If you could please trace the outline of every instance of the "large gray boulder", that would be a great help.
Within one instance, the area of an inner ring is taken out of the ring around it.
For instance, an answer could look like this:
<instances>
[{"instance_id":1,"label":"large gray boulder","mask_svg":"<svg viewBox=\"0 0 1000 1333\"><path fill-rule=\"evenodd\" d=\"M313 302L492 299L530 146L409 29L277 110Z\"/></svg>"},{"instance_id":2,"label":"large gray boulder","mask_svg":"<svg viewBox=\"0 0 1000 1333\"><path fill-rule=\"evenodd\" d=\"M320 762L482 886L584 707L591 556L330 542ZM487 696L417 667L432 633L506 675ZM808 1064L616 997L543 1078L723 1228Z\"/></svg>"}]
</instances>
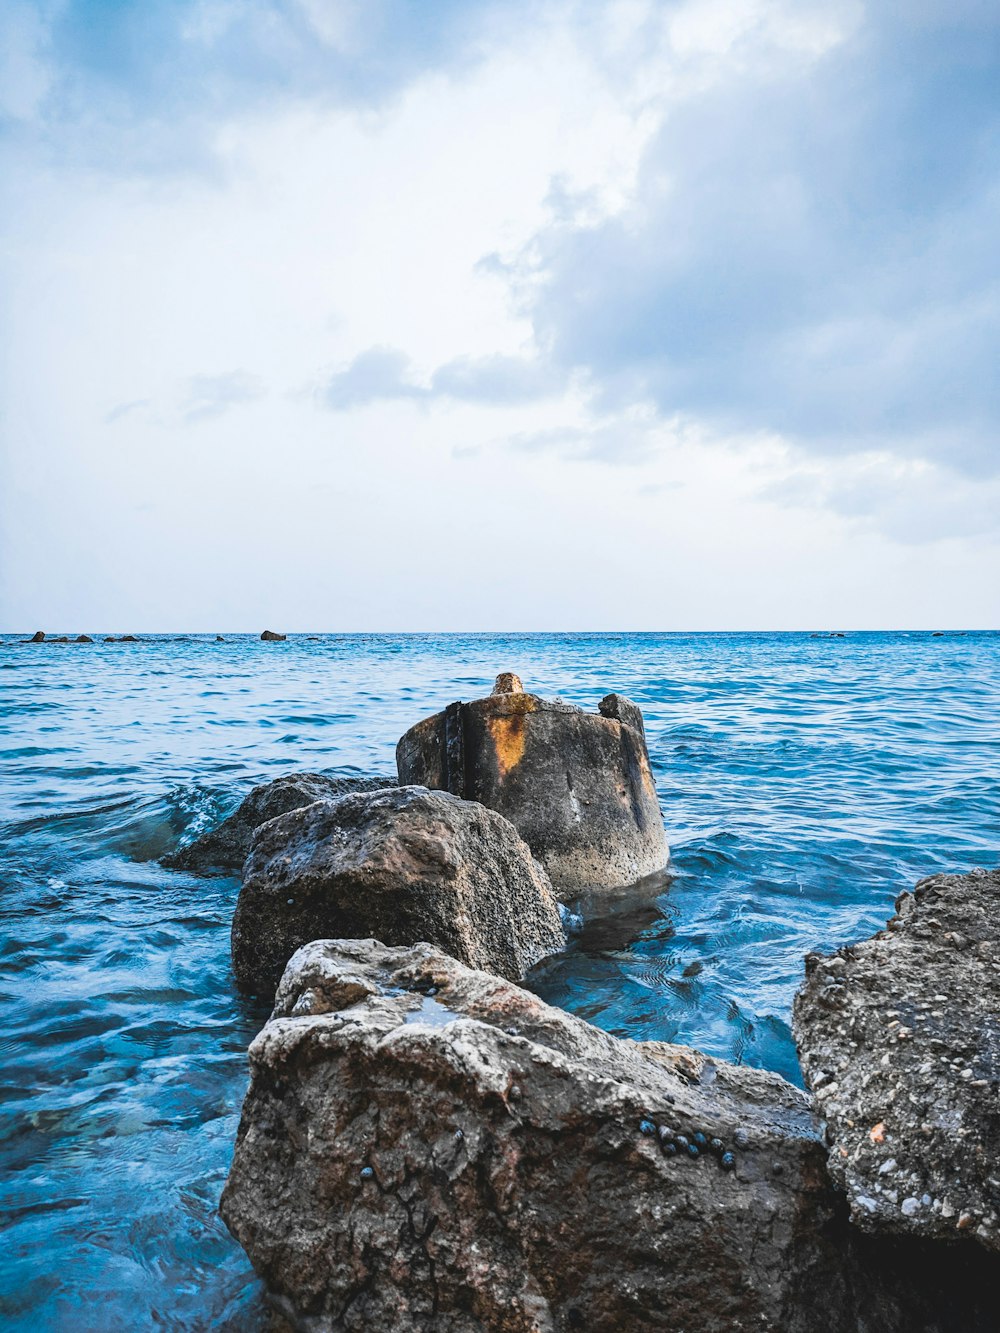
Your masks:
<instances>
[{"instance_id":1,"label":"large gray boulder","mask_svg":"<svg viewBox=\"0 0 1000 1333\"><path fill-rule=\"evenodd\" d=\"M415 725L399 740L396 755L400 783L418 783L486 804L511 820L546 869L558 893L567 902L592 889L617 889L662 872L670 856L649 762L641 713L637 705L619 695L607 695L596 714L525 692L518 676L503 672L489 698L457 703Z\"/></svg>"},{"instance_id":2,"label":"large gray boulder","mask_svg":"<svg viewBox=\"0 0 1000 1333\"><path fill-rule=\"evenodd\" d=\"M928 878L896 900L896 914L873 939L806 959L807 978L794 1004L794 1029L805 1077L828 1124L830 1175L847 1194L852 1222L870 1232L972 1241L995 1253L1000 1245L1000 871Z\"/></svg>"},{"instance_id":3,"label":"large gray boulder","mask_svg":"<svg viewBox=\"0 0 1000 1333\"><path fill-rule=\"evenodd\" d=\"M497 978L464 966L428 945L392 949L372 940L318 941L297 952L280 982L272 1018L250 1048L251 1081L220 1211L293 1325L316 1332L377 1329L382 1333L622 1333L731 1333L738 1329L807 1333L948 1328L902 1312L895 1296L865 1279L827 1185L819 1127L805 1095L775 1075L718 1062L687 1048L619 1040Z\"/></svg>"},{"instance_id":4,"label":"large gray boulder","mask_svg":"<svg viewBox=\"0 0 1000 1333\"><path fill-rule=\"evenodd\" d=\"M352 792L379 790L395 786L394 779L377 777L334 777L313 773L290 773L255 787L234 812L217 827L163 859L167 867L201 873L216 870L231 873L239 871L249 853L254 832L264 823L290 811L323 799L333 799Z\"/></svg>"},{"instance_id":5,"label":"large gray boulder","mask_svg":"<svg viewBox=\"0 0 1000 1333\"><path fill-rule=\"evenodd\" d=\"M231 930L233 967L238 984L257 993L272 994L288 959L301 944L317 938L374 936L390 944L434 943L464 962L509 978L521 978L531 966L564 946L565 938L558 905L546 875L510 823L484 806L420 787L405 787L317 802L266 823L255 833Z\"/></svg>"}]
</instances>

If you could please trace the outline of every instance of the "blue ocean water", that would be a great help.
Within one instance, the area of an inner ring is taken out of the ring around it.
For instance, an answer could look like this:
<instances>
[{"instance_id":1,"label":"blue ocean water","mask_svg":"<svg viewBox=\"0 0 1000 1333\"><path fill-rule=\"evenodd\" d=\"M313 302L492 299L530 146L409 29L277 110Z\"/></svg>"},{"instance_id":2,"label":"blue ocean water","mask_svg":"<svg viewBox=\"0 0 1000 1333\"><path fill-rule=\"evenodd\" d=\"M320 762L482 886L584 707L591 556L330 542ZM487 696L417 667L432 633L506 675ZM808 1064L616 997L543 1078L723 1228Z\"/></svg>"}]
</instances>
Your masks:
<instances>
[{"instance_id":1,"label":"blue ocean water","mask_svg":"<svg viewBox=\"0 0 1000 1333\"><path fill-rule=\"evenodd\" d=\"M541 968L531 984L545 997L620 1035L690 1042L718 1055L798 1076L787 1020L804 953L868 935L884 921L898 892L926 874L1000 861L1000 634L857 634L838 639L798 634L635 635L298 636L274 645L247 637L156 638L133 644L0 644L0 844L2 899L0 1170L4 1257L0 1270L0 1323L11 1330L263 1330L260 1287L216 1214L246 1082L245 1048L266 1015L235 992L228 968L228 929L239 883L166 871L156 859L230 811L254 783L293 769L392 774L394 742L410 723L453 700L487 693L499 669L518 670L529 689L591 707L612 688L641 703L673 857L668 891L607 921L588 924L567 953Z\"/></svg>"}]
</instances>

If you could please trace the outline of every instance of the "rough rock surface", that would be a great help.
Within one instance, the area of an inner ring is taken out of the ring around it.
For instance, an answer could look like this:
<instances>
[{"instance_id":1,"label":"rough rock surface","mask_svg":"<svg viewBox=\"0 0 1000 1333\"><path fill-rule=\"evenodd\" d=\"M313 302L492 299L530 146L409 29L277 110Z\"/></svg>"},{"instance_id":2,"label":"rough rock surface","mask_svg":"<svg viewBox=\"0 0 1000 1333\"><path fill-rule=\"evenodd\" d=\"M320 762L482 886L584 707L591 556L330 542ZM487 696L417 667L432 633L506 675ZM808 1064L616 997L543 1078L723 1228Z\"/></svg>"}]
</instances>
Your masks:
<instances>
[{"instance_id":1,"label":"rough rock surface","mask_svg":"<svg viewBox=\"0 0 1000 1333\"><path fill-rule=\"evenodd\" d=\"M499 675L493 694L481 700L456 703L410 728L397 744L397 765L400 783L418 783L483 803L510 819L544 866L561 897L568 902L585 890L627 886L664 869L669 855L638 706L619 695L606 696L597 715L525 692L518 676L508 672Z\"/></svg>"},{"instance_id":2,"label":"rough rock surface","mask_svg":"<svg viewBox=\"0 0 1000 1333\"><path fill-rule=\"evenodd\" d=\"M285 634L281 634L268 630L266 630L261 633L260 639L263 641L285 641L287 636Z\"/></svg>"},{"instance_id":3,"label":"rough rock surface","mask_svg":"<svg viewBox=\"0 0 1000 1333\"><path fill-rule=\"evenodd\" d=\"M829 957L810 955L806 961L807 980L794 1001L794 1029L805 1077L828 1124L830 1176L847 1192L853 1222L868 1231L975 1241L992 1251L1000 1251L1000 871L928 878L896 900L896 915L872 939L840 949Z\"/></svg>"},{"instance_id":4,"label":"rough rock surface","mask_svg":"<svg viewBox=\"0 0 1000 1333\"><path fill-rule=\"evenodd\" d=\"M236 810L217 827L164 859L168 867L202 873L208 870L239 871L249 853L254 832L265 822L319 800L327 800L358 791L374 791L396 786L394 779L377 777L333 777L312 773L290 773L255 787Z\"/></svg>"},{"instance_id":5,"label":"rough rock surface","mask_svg":"<svg viewBox=\"0 0 1000 1333\"><path fill-rule=\"evenodd\" d=\"M467 968L427 945L393 949L360 941L315 941L296 953L281 981L272 1018L250 1048L251 1080L221 1212L294 1327L316 1333L377 1329L381 1333L647 1333L736 1333L737 1329L797 1333L947 1333L994 1328L996 1288L979 1254L963 1249L960 1269L923 1250L903 1256L899 1245L862 1236L848 1225L826 1183L825 1152L806 1096L776 1076L711 1060L688 1048L618 1040L494 977Z\"/></svg>"},{"instance_id":6,"label":"rough rock surface","mask_svg":"<svg viewBox=\"0 0 1000 1333\"><path fill-rule=\"evenodd\" d=\"M558 906L547 877L511 824L484 806L420 787L406 787L318 802L271 821L257 830L246 865L232 929L233 968L239 985L258 993L271 995L290 956L303 944L316 938L374 936L392 945L428 941L467 963L509 978L521 978L532 965L564 946L565 938Z\"/></svg>"}]
</instances>

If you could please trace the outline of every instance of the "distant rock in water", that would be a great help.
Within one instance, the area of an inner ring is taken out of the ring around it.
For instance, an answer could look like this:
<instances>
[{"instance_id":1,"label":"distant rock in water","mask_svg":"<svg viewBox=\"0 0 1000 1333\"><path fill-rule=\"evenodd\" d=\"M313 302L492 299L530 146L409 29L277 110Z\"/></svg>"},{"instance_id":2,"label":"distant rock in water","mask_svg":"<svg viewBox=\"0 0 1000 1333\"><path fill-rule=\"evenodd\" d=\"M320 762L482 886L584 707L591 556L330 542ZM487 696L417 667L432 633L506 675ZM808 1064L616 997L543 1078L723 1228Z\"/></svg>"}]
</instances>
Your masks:
<instances>
[{"instance_id":1,"label":"distant rock in water","mask_svg":"<svg viewBox=\"0 0 1000 1333\"><path fill-rule=\"evenodd\" d=\"M90 636L86 634L81 634L77 637L76 642L81 643L93 643L94 639Z\"/></svg>"},{"instance_id":2,"label":"distant rock in water","mask_svg":"<svg viewBox=\"0 0 1000 1333\"><path fill-rule=\"evenodd\" d=\"M260 637L262 641L285 641L287 637L285 634L281 634L268 630L262 632Z\"/></svg>"},{"instance_id":3,"label":"distant rock in water","mask_svg":"<svg viewBox=\"0 0 1000 1333\"><path fill-rule=\"evenodd\" d=\"M587 889L624 887L662 871L670 857L646 746L642 714L637 705L618 694L606 695L597 714L525 692L519 676L507 671L498 677L492 696L470 702L458 702L411 727L398 742L396 754L399 782L420 784L483 803L510 819L546 869L559 893L569 899Z\"/></svg>"},{"instance_id":4,"label":"distant rock in water","mask_svg":"<svg viewBox=\"0 0 1000 1333\"><path fill-rule=\"evenodd\" d=\"M215 642L225 642L224 636L219 635L215 635Z\"/></svg>"},{"instance_id":5,"label":"distant rock in water","mask_svg":"<svg viewBox=\"0 0 1000 1333\"><path fill-rule=\"evenodd\" d=\"M117 641L124 643L131 643L141 641L136 636L129 634L123 636Z\"/></svg>"},{"instance_id":6,"label":"distant rock in water","mask_svg":"<svg viewBox=\"0 0 1000 1333\"><path fill-rule=\"evenodd\" d=\"M853 1222L866 1231L973 1242L997 1253L1000 1246L1000 870L928 878L896 900L896 914L876 936L825 957L813 953L806 960L807 979L794 1003L794 1029L805 1077L829 1126L829 1174L847 1193Z\"/></svg>"},{"instance_id":7,"label":"distant rock in water","mask_svg":"<svg viewBox=\"0 0 1000 1333\"><path fill-rule=\"evenodd\" d=\"M250 1047L251 1080L220 1212L294 1327L381 1333L731 1333L738 1329L777 1333L940 1333L992 1329L996 1306L981 1263L954 1275L946 1252L902 1257L853 1233L827 1184L821 1126L805 1095L776 1075L711 1059L689 1048L617 1039L509 984L465 966L426 944L390 949L373 940L317 940L295 954L282 978L271 1019Z\"/></svg>"},{"instance_id":8,"label":"distant rock in water","mask_svg":"<svg viewBox=\"0 0 1000 1333\"><path fill-rule=\"evenodd\" d=\"M50 643L66 643L70 642L69 636L64 635L51 637L45 640Z\"/></svg>"},{"instance_id":9,"label":"distant rock in water","mask_svg":"<svg viewBox=\"0 0 1000 1333\"><path fill-rule=\"evenodd\" d=\"M37 643L45 642L46 635L44 631L39 630L35 632L31 638L24 642Z\"/></svg>"},{"instance_id":10,"label":"distant rock in water","mask_svg":"<svg viewBox=\"0 0 1000 1333\"><path fill-rule=\"evenodd\" d=\"M464 962L509 978L521 978L532 965L565 946L559 908L547 877L509 821L481 805L420 787L404 787L315 803L264 824L256 833L246 865L232 928L233 969L239 986L259 994L272 995L288 959L304 942L325 937L379 938L389 944L433 943Z\"/></svg>"},{"instance_id":11,"label":"distant rock in water","mask_svg":"<svg viewBox=\"0 0 1000 1333\"><path fill-rule=\"evenodd\" d=\"M312 773L291 773L279 777L254 788L235 811L216 828L198 838L190 844L163 858L163 863L170 868L203 873L214 871L233 873L240 870L249 852L254 832L265 822L316 801L332 799L354 792L379 790L396 786L394 779L378 777L329 776Z\"/></svg>"}]
</instances>

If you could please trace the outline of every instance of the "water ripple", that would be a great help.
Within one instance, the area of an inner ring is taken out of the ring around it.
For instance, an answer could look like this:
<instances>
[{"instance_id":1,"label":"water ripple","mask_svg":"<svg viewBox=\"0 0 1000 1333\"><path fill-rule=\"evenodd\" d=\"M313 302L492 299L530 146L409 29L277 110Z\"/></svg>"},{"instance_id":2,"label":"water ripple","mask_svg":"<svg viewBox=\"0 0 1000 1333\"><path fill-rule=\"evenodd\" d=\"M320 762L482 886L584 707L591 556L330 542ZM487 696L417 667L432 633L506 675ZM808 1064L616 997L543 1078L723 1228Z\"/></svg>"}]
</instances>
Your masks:
<instances>
[{"instance_id":1,"label":"water ripple","mask_svg":"<svg viewBox=\"0 0 1000 1333\"><path fill-rule=\"evenodd\" d=\"M926 873L996 863L1000 805L1000 635L859 634L833 640L800 635L619 635L293 636L275 652L252 636L154 638L128 645L0 645L4 687L0 709L0 854L2 861L0 972L0 1146L6 1255L0 1279L0 1321L10 1330L215 1329L264 1333L259 1286L216 1214L246 1084L246 1047L266 1015L233 990L227 946L237 881L165 872L158 858L230 812L254 782L287 770L392 773L395 740L412 721L454 699L481 696L500 669L516 669L536 691L589 706L615 688L641 703L673 854L673 879L665 891L610 918L587 922L567 953L539 968L531 983L545 997L620 1035L690 1042L717 1054L799 1077L787 1020L804 953L870 934L886 917L895 894Z\"/></svg>"}]
</instances>

